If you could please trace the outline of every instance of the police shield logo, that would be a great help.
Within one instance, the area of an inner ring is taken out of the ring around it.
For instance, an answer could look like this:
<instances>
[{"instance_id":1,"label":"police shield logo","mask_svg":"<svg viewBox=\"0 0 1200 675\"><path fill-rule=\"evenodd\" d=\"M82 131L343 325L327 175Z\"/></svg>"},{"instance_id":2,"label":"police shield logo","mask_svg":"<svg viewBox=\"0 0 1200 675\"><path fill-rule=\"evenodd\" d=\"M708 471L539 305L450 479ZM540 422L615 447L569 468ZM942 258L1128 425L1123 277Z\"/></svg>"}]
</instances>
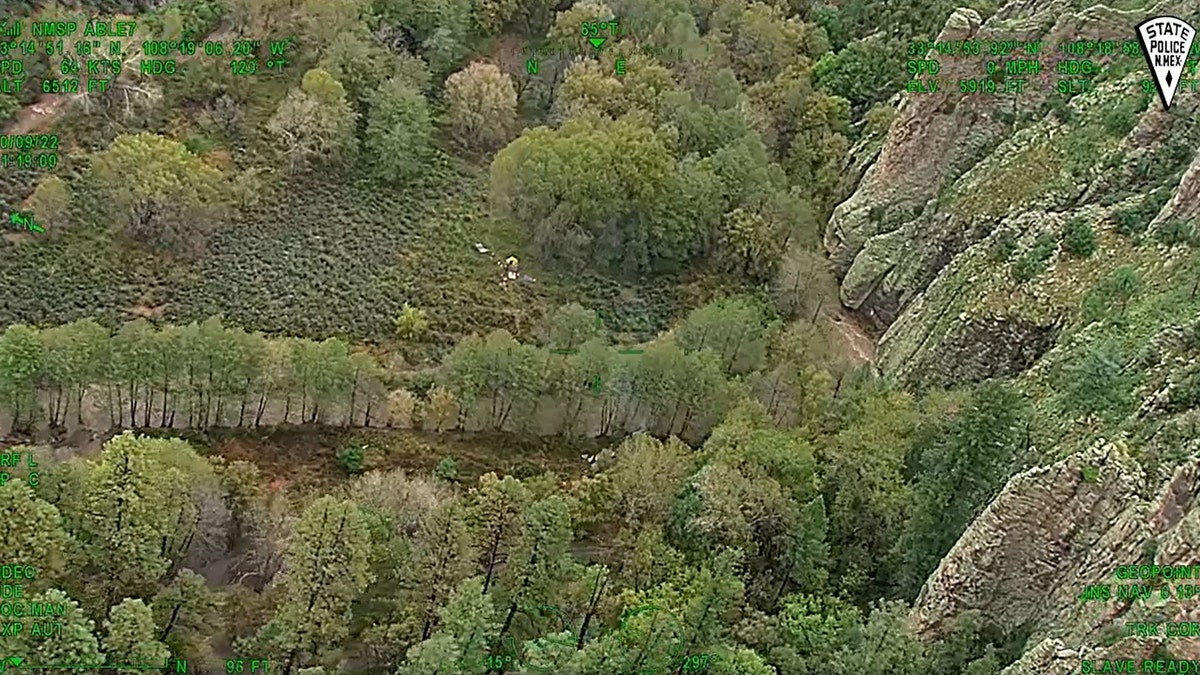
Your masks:
<instances>
[{"instance_id":1,"label":"police shield logo","mask_svg":"<svg viewBox=\"0 0 1200 675\"><path fill-rule=\"evenodd\" d=\"M1138 25L1137 30L1145 56L1152 72L1164 109L1169 109L1177 92L1185 64L1195 36L1195 29L1182 19L1170 16L1163 16L1149 19Z\"/></svg>"}]
</instances>

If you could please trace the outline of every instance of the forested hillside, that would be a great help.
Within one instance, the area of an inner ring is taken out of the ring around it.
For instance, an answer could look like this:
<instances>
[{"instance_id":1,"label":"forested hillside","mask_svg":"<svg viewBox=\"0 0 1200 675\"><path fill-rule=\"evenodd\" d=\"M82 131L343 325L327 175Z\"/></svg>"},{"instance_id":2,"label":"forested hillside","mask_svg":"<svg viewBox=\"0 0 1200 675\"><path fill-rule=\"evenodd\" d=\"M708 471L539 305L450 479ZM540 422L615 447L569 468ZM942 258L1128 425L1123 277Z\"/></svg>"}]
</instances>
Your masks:
<instances>
[{"instance_id":1,"label":"forested hillside","mask_svg":"<svg viewBox=\"0 0 1200 675\"><path fill-rule=\"evenodd\" d=\"M1177 620L1186 604L1079 603L1084 585L1108 584L1117 564L1196 564L1198 280L1200 276L1200 98L1183 89L1167 111L1154 98L1132 27L1149 16L1200 17L1196 3L1064 0L949 2L677 0L82 0L5 4L8 22L102 19L133 26L103 87L69 85L73 56L45 48L22 54L23 87L0 78L0 121L10 137L54 138L54 160L5 160L0 179L5 224L0 251L0 509L11 517L0 539L3 590L22 614L0 614L0 656L29 671L229 673L442 675L483 673L789 675L1068 673L1090 660L1200 658L1184 641L1124 635L1121 622ZM1007 82L961 45L1077 42L1118 45L1091 55L1087 85L1063 85L1048 55L1021 95L979 93ZM937 60L940 89L912 68Z\"/></svg>"}]
</instances>

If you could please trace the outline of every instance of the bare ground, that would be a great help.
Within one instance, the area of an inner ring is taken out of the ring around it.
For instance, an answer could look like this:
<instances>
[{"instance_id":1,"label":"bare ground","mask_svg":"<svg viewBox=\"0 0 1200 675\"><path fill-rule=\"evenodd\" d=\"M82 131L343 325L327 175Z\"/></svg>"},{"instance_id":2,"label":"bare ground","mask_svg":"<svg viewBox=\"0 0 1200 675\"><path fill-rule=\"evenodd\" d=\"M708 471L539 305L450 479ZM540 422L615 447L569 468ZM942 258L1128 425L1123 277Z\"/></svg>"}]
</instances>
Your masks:
<instances>
[{"instance_id":1,"label":"bare ground","mask_svg":"<svg viewBox=\"0 0 1200 675\"><path fill-rule=\"evenodd\" d=\"M6 133L17 135L22 134L39 133L48 129L55 119L65 111L69 100L66 96L51 94L44 94L34 102L23 107L18 113L17 119L7 128Z\"/></svg>"},{"instance_id":2,"label":"bare ground","mask_svg":"<svg viewBox=\"0 0 1200 675\"><path fill-rule=\"evenodd\" d=\"M839 309L836 313L829 317L830 324L836 333L843 341L845 352L854 365L873 362L876 355L876 348L873 341L851 315Z\"/></svg>"}]
</instances>

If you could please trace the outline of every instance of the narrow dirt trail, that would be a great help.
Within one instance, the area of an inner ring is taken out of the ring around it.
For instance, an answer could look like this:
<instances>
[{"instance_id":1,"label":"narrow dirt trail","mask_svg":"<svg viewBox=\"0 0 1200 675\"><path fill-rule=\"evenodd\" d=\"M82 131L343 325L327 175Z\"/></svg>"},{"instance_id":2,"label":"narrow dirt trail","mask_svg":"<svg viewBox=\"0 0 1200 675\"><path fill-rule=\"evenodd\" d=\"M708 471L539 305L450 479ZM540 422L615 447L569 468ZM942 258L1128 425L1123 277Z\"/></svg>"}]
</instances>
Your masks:
<instances>
[{"instance_id":1,"label":"narrow dirt trail","mask_svg":"<svg viewBox=\"0 0 1200 675\"><path fill-rule=\"evenodd\" d=\"M874 343L861 327L845 312L840 308L828 317L831 325L844 342L845 352L854 365L874 362L876 355L876 347Z\"/></svg>"}]
</instances>

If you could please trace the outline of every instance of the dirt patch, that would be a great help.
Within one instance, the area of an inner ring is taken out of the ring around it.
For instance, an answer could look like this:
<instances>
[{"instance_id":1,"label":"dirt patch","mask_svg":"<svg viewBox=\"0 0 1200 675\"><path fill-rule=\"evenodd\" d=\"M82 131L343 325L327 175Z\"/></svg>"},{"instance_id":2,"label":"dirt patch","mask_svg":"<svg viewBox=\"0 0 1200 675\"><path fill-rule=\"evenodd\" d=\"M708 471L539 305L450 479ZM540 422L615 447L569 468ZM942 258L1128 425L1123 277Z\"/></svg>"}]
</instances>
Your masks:
<instances>
[{"instance_id":1,"label":"dirt patch","mask_svg":"<svg viewBox=\"0 0 1200 675\"><path fill-rule=\"evenodd\" d=\"M849 316L841 311L829 317L829 321L835 332L842 340L846 354L854 364L873 362L876 354L875 344L863 329Z\"/></svg>"},{"instance_id":2,"label":"dirt patch","mask_svg":"<svg viewBox=\"0 0 1200 675\"><path fill-rule=\"evenodd\" d=\"M336 458L337 451L351 445L366 446L366 469L402 469L417 474L429 474L445 456L452 457L458 465L460 481L469 484L488 471L524 477L551 471L564 477L576 477L587 472L589 467L580 456L594 450L596 442L572 443L558 439L527 438L509 434L437 434L417 431L291 427L256 434L249 431L213 432L204 443L215 453L231 460L250 460L261 469L265 478L280 487L327 489L346 480L346 475Z\"/></svg>"},{"instance_id":3,"label":"dirt patch","mask_svg":"<svg viewBox=\"0 0 1200 675\"><path fill-rule=\"evenodd\" d=\"M1 240L9 244L18 245L33 240L34 236L28 232L10 232L0 235L0 240Z\"/></svg>"},{"instance_id":4,"label":"dirt patch","mask_svg":"<svg viewBox=\"0 0 1200 675\"><path fill-rule=\"evenodd\" d=\"M7 129L6 134L24 134L39 133L47 130L57 117L64 112L69 98L65 96L52 94L44 94L34 102L22 108L18 113L16 121Z\"/></svg>"},{"instance_id":5,"label":"dirt patch","mask_svg":"<svg viewBox=\"0 0 1200 675\"><path fill-rule=\"evenodd\" d=\"M159 320L163 318L166 308L165 304L153 307L141 304L126 309L126 314L133 319L140 318Z\"/></svg>"}]
</instances>

